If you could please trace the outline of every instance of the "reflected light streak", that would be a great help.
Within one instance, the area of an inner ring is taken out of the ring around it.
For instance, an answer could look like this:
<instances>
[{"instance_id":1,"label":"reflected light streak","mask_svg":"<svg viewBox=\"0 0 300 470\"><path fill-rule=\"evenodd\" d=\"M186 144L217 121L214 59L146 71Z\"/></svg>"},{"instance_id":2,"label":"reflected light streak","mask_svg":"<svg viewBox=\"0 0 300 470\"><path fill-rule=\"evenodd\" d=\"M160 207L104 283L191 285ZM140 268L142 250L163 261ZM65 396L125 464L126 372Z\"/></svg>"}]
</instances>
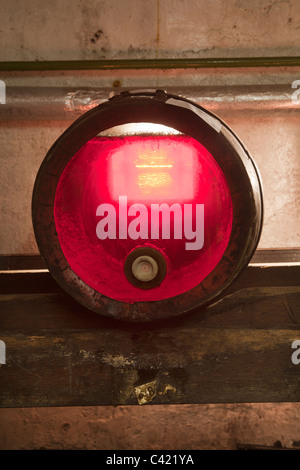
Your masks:
<instances>
[{"instance_id":1,"label":"reflected light streak","mask_svg":"<svg viewBox=\"0 0 300 470\"><path fill-rule=\"evenodd\" d=\"M177 130L173 128L159 124L143 122L137 123L130 123L117 126L108 129L100 133L99 136L118 136L125 137L123 136L146 135L179 135L182 133Z\"/></svg>"},{"instance_id":2,"label":"reflected light streak","mask_svg":"<svg viewBox=\"0 0 300 470\"><path fill-rule=\"evenodd\" d=\"M136 164L135 167L138 168L171 168L174 166L171 164L167 165L163 165L147 164L140 164L142 165Z\"/></svg>"}]
</instances>

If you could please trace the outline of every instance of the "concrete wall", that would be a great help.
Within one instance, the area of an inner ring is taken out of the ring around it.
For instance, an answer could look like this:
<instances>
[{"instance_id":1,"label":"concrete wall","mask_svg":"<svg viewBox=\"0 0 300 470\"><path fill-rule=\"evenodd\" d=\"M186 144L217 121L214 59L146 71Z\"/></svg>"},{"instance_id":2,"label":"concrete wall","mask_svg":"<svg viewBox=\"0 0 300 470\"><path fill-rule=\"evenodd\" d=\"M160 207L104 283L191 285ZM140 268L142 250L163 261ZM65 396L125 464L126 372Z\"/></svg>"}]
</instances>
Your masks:
<instances>
[{"instance_id":1,"label":"concrete wall","mask_svg":"<svg viewBox=\"0 0 300 470\"><path fill-rule=\"evenodd\" d=\"M300 449L300 404L272 403L271 404L181 405L136 406L104 407L91 407L24 409L0 410L0 449L38 449L145 450L197 450L201 449L216 450L236 450L238 445L248 444L272 446L279 441L282 447Z\"/></svg>"},{"instance_id":2,"label":"concrete wall","mask_svg":"<svg viewBox=\"0 0 300 470\"><path fill-rule=\"evenodd\" d=\"M87 2L80 0L54 0L50 2L43 0L31 0L24 2L17 0L1 1L1 45L0 60L41 60L146 58L258 56L297 55L299 50L300 5L297 0L254 0L250 2L246 0L116 0L112 2L105 0L91 0Z\"/></svg>"},{"instance_id":3,"label":"concrete wall","mask_svg":"<svg viewBox=\"0 0 300 470\"><path fill-rule=\"evenodd\" d=\"M1 0L0 61L31 60L181 58L299 55L300 5L299 0L198 0L119 0L111 1L56 0L49 2L42 0ZM52 448L149 449L160 448L186 449L199 448L236 448L237 442L271 445L279 439L286 446L299 445L300 435L299 423L300 411L298 404L194 405L173 407L143 407L51 409L0 410L0 448ZM245 142L258 164L264 181L266 204L266 218L261 247L299 246L299 112L288 111L283 114L276 108L261 117L259 105L253 115L227 113L223 116ZM67 126L68 122L40 121L20 115L20 119L0 122L1 215L0 254L38 253L31 226L30 211L31 192L37 169L49 147ZM284 85L292 94L291 83L300 77L300 68L246 69L199 70L86 72L0 73L0 77L7 85L9 102L9 86L34 87L105 87L109 93L117 83L129 88L181 86L206 87L211 90L221 86L223 93L227 86Z\"/></svg>"}]
</instances>

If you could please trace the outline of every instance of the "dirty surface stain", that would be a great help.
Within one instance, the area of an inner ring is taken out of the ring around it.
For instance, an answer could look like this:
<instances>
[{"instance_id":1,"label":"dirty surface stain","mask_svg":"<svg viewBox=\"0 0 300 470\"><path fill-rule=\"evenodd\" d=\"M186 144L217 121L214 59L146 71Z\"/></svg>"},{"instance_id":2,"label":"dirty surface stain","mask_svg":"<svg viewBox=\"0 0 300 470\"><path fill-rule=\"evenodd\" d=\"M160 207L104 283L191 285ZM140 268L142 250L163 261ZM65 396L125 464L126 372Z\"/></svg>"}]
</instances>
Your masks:
<instances>
[{"instance_id":1,"label":"dirty surface stain","mask_svg":"<svg viewBox=\"0 0 300 470\"><path fill-rule=\"evenodd\" d=\"M100 38L103 34L103 31L100 29L98 29L90 40L90 42L95 44Z\"/></svg>"},{"instance_id":2,"label":"dirty surface stain","mask_svg":"<svg viewBox=\"0 0 300 470\"><path fill-rule=\"evenodd\" d=\"M135 364L133 360L122 355L115 355L107 354L103 357L102 361L107 364L118 368L127 367Z\"/></svg>"}]
</instances>

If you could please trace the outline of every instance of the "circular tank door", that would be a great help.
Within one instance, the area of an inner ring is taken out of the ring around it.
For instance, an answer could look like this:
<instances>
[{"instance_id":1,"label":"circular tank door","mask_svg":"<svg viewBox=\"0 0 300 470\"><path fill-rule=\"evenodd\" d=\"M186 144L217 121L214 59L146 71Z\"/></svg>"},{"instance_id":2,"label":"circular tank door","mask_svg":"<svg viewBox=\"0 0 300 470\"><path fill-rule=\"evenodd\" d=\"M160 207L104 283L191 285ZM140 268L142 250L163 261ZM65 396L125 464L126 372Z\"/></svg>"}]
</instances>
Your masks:
<instances>
[{"instance_id":1,"label":"circular tank door","mask_svg":"<svg viewBox=\"0 0 300 470\"><path fill-rule=\"evenodd\" d=\"M132 321L146 321L179 315L204 307L218 299L226 289L248 264L258 243L262 227L262 194L259 174L248 152L230 129L220 119L188 100L158 90L153 92L122 93L94 108L79 118L52 146L39 169L33 193L32 211L34 228L39 249L51 273L64 290L89 309L101 314Z\"/></svg>"}]
</instances>

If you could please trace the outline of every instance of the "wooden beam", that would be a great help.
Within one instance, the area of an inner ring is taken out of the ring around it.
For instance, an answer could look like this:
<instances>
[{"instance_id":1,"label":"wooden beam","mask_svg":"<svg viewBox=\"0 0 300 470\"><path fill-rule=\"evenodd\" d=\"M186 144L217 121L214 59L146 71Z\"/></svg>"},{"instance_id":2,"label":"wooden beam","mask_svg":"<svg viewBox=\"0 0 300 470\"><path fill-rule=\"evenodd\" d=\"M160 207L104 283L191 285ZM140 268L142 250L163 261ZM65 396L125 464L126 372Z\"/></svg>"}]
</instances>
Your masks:
<instances>
[{"instance_id":1,"label":"wooden beam","mask_svg":"<svg viewBox=\"0 0 300 470\"><path fill-rule=\"evenodd\" d=\"M291 361L293 341L300 340L300 286L284 287L263 287L243 289L230 295L203 311L198 311L183 318L147 324L129 324L103 317L85 309L64 293L1 295L0 300L0 339L6 344L6 364L0 365L0 407L120 405L267 402L300 402L300 366Z\"/></svg>"}]
</instances>

